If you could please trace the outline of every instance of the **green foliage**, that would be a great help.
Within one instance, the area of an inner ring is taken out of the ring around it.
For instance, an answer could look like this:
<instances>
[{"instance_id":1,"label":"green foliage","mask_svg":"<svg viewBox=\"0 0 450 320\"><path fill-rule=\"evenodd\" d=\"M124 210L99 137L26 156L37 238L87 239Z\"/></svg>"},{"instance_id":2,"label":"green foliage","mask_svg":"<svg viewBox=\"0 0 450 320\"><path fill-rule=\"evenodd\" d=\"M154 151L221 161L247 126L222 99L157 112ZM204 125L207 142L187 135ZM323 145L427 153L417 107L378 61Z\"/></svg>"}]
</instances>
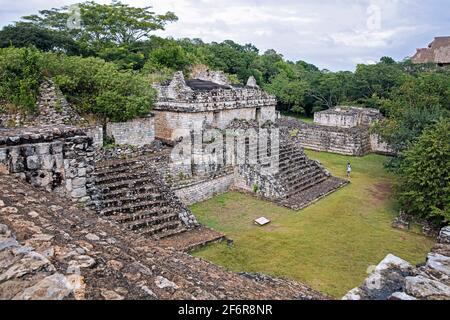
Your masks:
<instances>
[{"instance_id":1,"label":"green foliage","mask_svg":"<svg viewBox=\"0 0 450 320\"><path fill-rule=\"evenodd\" d=\"M120 71L116 65L97 58L85 58L74 56L69 57L63 54L43 53L35 49L22 48L24 49L6 48L0 50L0 100L17 106L26 113L34 112L40 82L44 76L52 76L57 84L70 102L74 104L82 114L94 114L104 119L109 119L113 121L124 121L148 114L154 102L156 94L144 77L132 71Z\"/></svg>"},{"instance_id":2,"label":"green foliage","mask_svg":"<svg viewBox=\"0 0 450 320\"><path fill-rule=\"evenodd\" d=\"M47 68L54 77L55 81L66 96L70 102L74 103L82 113L92 113L109 120L114 121L124 121L148 114L155 100L155 92L146 81L144 77L132 71L120 71L116 65L97 58L68 57L63 55L49 54L46 57Z\"/></svg>"},{"instance_id":3,"label":"green foliage","mask_svg":"<svg viewBox=\"0 0 450 320\"><path fill-rule=\"evenodd\" d=\"M403 154L404 159L401 166L401 181L398 191L398 198L403 208L408 212L433 221L438 224L448 224L450 221L450 119L441 119L441 120L432 126L427 128L413 146Z\"/></svg>"},{"instance_id":4,"label":"green foliage","mask_svg":"<svg viewBox=\"0 0 450 320\"><path fill-rule=\"evenodd\" d=\"M0 101L4 101L15 105L20 108L25 112L31 113L35 111L35 107L39 86L39 82L43 75L41 56L37 50L24 48L22 49L6 48L0 50Z\"/></svg>"},{"instance_id":5,"label":"green foliage","mask_svg":"<svg viewBox=\"0 0 450 320\"><path fill-rule=\"evenodd\" d=\"M379 131L386 142L387 141L394 150L400 153L406 150L410 147L414 140L420 136L425 128L436 120L443 117L448 117L450 113L450 73L428 72L426 73L420 73L417 77L409 75L405 77L403 84L398 87L393 88L388 98L379 100L383 110L387 113L388 119L380 125ZM401 159L394 159L398 164Z\"/></svg>"},{"instance_id":6,"label":"green foliage","mask_svg":"<svg viewBox=\"0 0 450 320\"><path fill-rule=\"evenodd\" d=\"M110 4L99 4L93 1L89 1L79 4L81 25L79 29L68 29L67 22L72 14L69 7L65 7L48 10L41 10L39 14L23 17L25 21L44 28L58 31L71 36L79 42L87 46L96 51L111 44L121 45L133 43L149 37L152 31L164 29L165 25L178 19L173 12L168 12L162 15L157 15L151 11L151 7L132 7L119 1L114 1Z\"/></svg>"},{"instance_id":7,"label":"green foliage","mask_svg":"<svg viewBox=\"0 0 450 320\"><path fill-rule=\"evenodd\" d=\"M3 28L0 32L0 47L3 48L13 46L17 48L28 47L34 47L43 51L64 51L70 54L79 54L79 49L74 40L62 33L48 29L29 23L18 23L15 25L10 25Z\"/></svg>"}]
</instances>

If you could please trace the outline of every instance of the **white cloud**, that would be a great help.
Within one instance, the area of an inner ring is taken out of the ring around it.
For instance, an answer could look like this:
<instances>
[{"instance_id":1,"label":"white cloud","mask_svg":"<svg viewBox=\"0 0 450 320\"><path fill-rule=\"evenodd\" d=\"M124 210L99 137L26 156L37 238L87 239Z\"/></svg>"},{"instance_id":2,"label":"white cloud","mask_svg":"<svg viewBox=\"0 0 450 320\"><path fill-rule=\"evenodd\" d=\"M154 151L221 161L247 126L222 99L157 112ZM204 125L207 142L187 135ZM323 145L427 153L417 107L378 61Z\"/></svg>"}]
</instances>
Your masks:
<instances>
[{"instance_id":1,"label":"white cloud","mask_svg":"<svg viewBox=\"0 0 450 320\"><path fill-rule=\"evenodd\" d=\"M157 34L164 36L201 38L205 41L220 41L231 39L241 43L253 43L263 51L273 48L292 60L305 60L324 68L335 70L340 69L353 69L357 62L377 61L381 56L389 55L399 60L414 53L416 47L424 46L432 40L433 36L446 34L450 28L450 10L443 10L448 4L448 0L430 0L425 2L418 0L327 0L321 1L307 0L144 0L122 0L136 6L147 6L151 4L156 12L174 11L179 17L179 21L167 26L166 30ZM23 15L33 13L41 9L71 4L79 1L61 0L25 0L12 1L0 0L0 25L8 24ZM97 0L101 3L108 3L108 0Z\"/></svg>"}]
</instances>

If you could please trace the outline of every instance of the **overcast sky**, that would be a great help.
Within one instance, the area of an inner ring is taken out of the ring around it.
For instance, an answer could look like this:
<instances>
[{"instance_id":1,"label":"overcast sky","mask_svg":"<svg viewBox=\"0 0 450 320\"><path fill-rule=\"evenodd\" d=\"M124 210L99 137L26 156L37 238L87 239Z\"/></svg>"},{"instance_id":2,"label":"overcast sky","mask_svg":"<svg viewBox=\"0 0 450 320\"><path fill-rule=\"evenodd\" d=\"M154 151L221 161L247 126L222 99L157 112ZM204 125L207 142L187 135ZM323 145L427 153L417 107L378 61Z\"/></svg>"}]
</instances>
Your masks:
<instances>
[{"instance_id":1,"label":"overcast sky","mask_svg":"<svg viewBox=\"0 0 450 320\"><path fill-rule=\"evenodd\" d=\"M179 21L168 26L164 32L157 32L163 36L200 38L208 42L230 39L242 44L253 43L263 52L268 49L275 49L291 61L303 60L313 63L321 68L333 70L354 70L356 63L371 63L383 56L390 56L398 60L414 54L416 48L426 46L435 36L450 35L450 0L322 0L207 0L124 0L123 2L138 6L152 5L158 14L171 10L177 14ZM21 16L34 13L40 10L81 2L76 0L0 0L0 27L18 20ZM97 0L101 3L109 3L110 1Z\"/></svg>"}]
</instances>

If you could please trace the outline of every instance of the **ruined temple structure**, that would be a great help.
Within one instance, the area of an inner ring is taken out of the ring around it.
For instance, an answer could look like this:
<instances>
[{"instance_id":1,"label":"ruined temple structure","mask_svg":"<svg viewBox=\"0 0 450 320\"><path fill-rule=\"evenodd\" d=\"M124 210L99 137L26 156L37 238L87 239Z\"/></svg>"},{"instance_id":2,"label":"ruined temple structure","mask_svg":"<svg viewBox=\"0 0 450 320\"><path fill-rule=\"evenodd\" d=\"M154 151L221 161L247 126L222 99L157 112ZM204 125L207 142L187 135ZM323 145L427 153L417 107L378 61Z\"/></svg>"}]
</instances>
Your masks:
<instances>
[{"instance_id":1,"label":"ruined temple structure","mask_svg":"<svg viewBox=\"0 0 450 320\"><path fill-rule=\"evenodd\" d=\"M418 49L415 55L410 60L415 64L434 63L440 66L446 66L450 65L450 36L446 36L444 37L437 37L431 42L427 48L422 48Z\"/></svg>"},{"instance_id":2,"label":"ruined temple structure","mask_svg":"<svg viewBox=\"0 0 450 320\"><path fill-rule=\"evenodd\" d=\"M376 153L390 155L394 154L391 148L376 134L370 131L372 125L384 119L379 110L374 109L344 106L339 106L315 114L313 124L306 123L290 118L279 119L278 124L290 133L293 139L306 149L356 156L363 156L370 153Z\"/></svg>"},{"instance_id":3,"label":"ruined temple structure","mask_svg":"<svg viewBox=\"0 0 450 320\"><path fill-rule=\"evenodd\" d=\"M254 78L250 78L245 86L231 85L224 73L208 71L198 74L198 78L186 81L182 72L177 72L168 84L155 86L158 91L158 101L154 109L156 138L173 141L180 137L188 135L190 131L196 128L202 128L208 125L222 129L235 119L248 120L256 120L262 123L269 120L274 121L276 117L276 101L275 97L265 92L258 87Z\"/></svg>"},{"instance_id":4,"label":"ruined temple structure","mask_svg":"<svg viewBox=\"0 0 450 320\"><path fill-rule=\"evenodd\" d=\"M13 176L0 174L0 299L31 300L75 300L146 300L167 299L190 300L231 299L245 300L296 299L308 300L327 299L328 297L300 283L294 281L253 274L242 275L227 271L223 268L171 248L164 248L150 238L129 232L86 209L73 204L65 198L41 189L37 189Z\"/></svg>"},{"instance_id":5,"label":"ruined temple structure","mask_svg":"<svg viewBox=\"0 0 450 320\"><path fill-rule=\"evenodd\" d=\"M155 299L266 298L321 299L326 297L298 283L259 275L237 275L183 253L212 242L221 241L227 236L200 225L187 206L231 190L241 191L295 210L301 209L346 185L348 181L333 177L319 162L308 159L300 143L276 123L275 98L259 88L252 77L244 87L231 85L224 74L202 70L194 80L185 80L182 73L176 73L170 84L158 86L159 98L154 115L124 123L109 124L105 131L122 145L112 150L102 149L103 130L97 128L69 125L65 123L68 116L60 108L61 97L52 82L44 81L41 87L40 115L20 128L0 128L0 252L8 262L0 265L0 297L20 299L53 298ZM105 271L102 281L94 278ZM16 289L8 290L13 283Z\"/></svg>"}]
</instances>

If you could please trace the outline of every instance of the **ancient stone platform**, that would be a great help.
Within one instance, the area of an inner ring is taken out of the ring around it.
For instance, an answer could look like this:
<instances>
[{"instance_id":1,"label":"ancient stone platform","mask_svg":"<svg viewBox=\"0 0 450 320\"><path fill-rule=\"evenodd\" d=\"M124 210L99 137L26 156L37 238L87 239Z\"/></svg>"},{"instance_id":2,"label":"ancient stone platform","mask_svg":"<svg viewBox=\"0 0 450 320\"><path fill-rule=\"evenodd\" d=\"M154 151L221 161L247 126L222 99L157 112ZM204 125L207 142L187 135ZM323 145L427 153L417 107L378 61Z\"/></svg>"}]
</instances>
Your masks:
<instances>
[{"instance_id":1,"label":"ancient stone platform","mask_svg":"<svg viewBox=\"0 0 450 320\"><path fill-rule=\"evenodd\" d=\"M163 249L156 245L155 241L127 231L87 210L82 209L56 194L39 190L8 175L0 175L0 299L118 299L250 299L326 299L327 297L298 282L264 276L254 278L229 272L220 267L177 251Z\"/></svg>"}]
</instances>

